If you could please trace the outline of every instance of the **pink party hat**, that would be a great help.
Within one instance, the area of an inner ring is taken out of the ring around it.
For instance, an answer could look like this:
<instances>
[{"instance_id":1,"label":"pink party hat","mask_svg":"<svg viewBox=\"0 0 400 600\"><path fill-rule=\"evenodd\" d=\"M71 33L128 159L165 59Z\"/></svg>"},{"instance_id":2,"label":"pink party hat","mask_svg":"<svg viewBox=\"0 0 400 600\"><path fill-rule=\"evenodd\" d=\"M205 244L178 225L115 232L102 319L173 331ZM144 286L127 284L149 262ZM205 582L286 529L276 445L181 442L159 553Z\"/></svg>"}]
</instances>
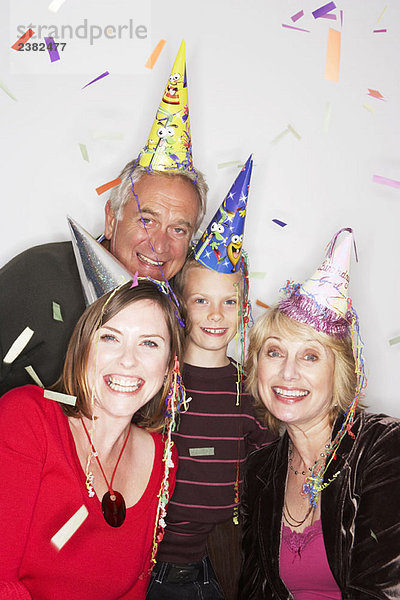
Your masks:
<instances>
[{"instance_id":1,"label":"pink party hat","mask_svg":"<svg viewBox=\"0 0 400 600\"><path fill-rule=\"evenodd\" d=\"M325 260L312 276L301 284L288 284L286 291L290 294L278 304L281 312L295 320L310 325L316 330L341 339L349 333L349 300L348 296L349 270L353 237L351 228L345 228L338 231L333 237L328 246Z\"/></svg>"}]
</instances>

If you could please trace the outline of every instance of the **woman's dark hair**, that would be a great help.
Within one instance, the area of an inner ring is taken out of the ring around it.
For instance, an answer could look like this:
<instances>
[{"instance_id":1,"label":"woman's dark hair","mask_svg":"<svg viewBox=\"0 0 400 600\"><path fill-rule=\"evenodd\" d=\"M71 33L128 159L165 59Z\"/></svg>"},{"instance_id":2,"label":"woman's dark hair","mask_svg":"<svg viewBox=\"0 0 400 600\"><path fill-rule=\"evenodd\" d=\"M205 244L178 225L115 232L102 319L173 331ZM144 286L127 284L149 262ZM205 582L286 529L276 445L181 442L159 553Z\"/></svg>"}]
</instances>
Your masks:
<instances>
[{"instance_id":1,"label":"woman's dark hair","mask_svg":"<svg viewBox=\"0 0 400 600\"><path fill-rule=\"evenodd\" d=\"M76 406L61 405L65 414L70 417L78 417L80 413L91 419L91 393L88 387L86 373L90 347L96 331L127 306L141 300L149 300L156 303L161 309L164 315L170 338L170 350L168 372L164 385L154 398L141 408L140 414L135 415L135 422L141 426L153 431L158 431L163 428L164 420L163 405L170 386L170 376L174 366L175 354L181 365L184 332L178 321L177 314L177 308L170 296L163 292L157 284L145 279L139 279L137 286L132 287L130 282L118 289L104 295L86 309L74 329L68 346L62 375L51 389L77 397ZM179 317L184 317L180 310Z\"/></svg>"}]
</instances>

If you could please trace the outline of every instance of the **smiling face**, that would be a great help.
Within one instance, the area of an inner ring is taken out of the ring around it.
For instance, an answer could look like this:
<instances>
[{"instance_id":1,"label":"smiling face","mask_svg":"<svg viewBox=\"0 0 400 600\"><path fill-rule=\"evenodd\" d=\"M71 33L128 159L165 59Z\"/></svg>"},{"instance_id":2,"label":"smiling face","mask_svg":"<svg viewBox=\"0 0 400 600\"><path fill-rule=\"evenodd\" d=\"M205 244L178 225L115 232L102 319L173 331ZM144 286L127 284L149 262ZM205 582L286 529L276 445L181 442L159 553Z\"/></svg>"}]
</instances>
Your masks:
<instances>
[{"instance_id":1,"label":"smiling face","mask_svg":"<svg viewBox=\"0 0 400 600\"><path fill-rule=\"evenodd\" d=\"M237 289L240 289L242 278L241 272L233 274L222 274L202 266L191 266L187 272L183 288L183 295L187 308L190 325L185 356L185 361L195 365L216 367L228 364L226 356L227 346L237 332ZM239 288L234 285L239 283Z\"/></svg>"},{"instance_id":2,"label":"smiling face","mask_svg":"<svg viewBox=\"0 0 400 600\"><path fill-rule=\"evenodd\" d=\"M332 406L335 361L332 350L315 339L301 339L280 334L271 331L270 335L265 341L260 351L258 359L258 391L261 399L268 410L274 417L288 425L298 426L303 429L321 422L329 422L329 417Z\"/></svg>"},{"instance_id":3,"label":"smiling face","mask_svg":"<svg viewBox=\"0 0 400 600\"><path fill-rule=\"evenodd\" d=\"M106 206L105 236L110 242L110 250L131 273L138 271L140 276L149 276L155 279L162 279L158 261L166 278L169 279L178 272L183 265L199 211L200 203L196 189L190 181L180 176L152 175L146 174L133 186L140 204L141 212L140 214L136 200L133 196L124 207L122 219L118 220L108 202Z\"/></svg>"},{"instance_id":4,"label":"smiling face","mask_svg":"<svg viewBox=\"0 0 400 600\"><path fill-rule=\"evenodd\" d=\"M105 323L95 333L91 342L87 364L87 378L89 390L95 389L95 416L130 417L156 395L162 386L164 378L167 372L170 353L170 336L163 311L155 301L145 299L133 302L124 308Z\"/></svg>"}]
</instances>

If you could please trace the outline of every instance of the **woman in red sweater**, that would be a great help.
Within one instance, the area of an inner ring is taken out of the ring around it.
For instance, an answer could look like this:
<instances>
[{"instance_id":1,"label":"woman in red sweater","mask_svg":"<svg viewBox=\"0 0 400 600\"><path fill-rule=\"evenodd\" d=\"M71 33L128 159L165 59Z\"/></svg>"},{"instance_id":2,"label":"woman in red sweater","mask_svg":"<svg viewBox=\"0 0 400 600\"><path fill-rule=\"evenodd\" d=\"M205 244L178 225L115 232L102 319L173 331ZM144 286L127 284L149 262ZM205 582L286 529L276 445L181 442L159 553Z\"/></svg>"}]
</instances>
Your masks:
<instances>
[{"instance_id":1,"label":"woman in red sweater","mask_svg":"<svg viewBox=\"0 0 400 600\"><path fill-rule=\"evenodd\" d=\"M164 404L169 403L169 416L175 405L170 389L176 388L176 367L182 343L182 332L175 315L176 308L155 283L142 279L135 288L130 283L103 296L87 309L76 326L67 353L63 374L51 392L35 386L25 386L8 392L0 401L0 595L2 599L67 600L91 600L144 599L153 558L161 536L166 504L174 486L177 456L168 436L164 440L159 432L164 424Z\"/></svg>"}]
</instances>

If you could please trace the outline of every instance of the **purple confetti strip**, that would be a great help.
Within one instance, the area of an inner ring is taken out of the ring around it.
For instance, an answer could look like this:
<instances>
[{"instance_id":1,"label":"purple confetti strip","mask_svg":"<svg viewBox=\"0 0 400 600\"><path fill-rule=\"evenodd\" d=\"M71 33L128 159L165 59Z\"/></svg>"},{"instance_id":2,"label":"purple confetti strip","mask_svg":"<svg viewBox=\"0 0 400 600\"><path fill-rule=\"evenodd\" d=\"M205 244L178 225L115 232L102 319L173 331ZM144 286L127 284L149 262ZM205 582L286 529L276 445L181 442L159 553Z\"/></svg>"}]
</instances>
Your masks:
<instances>
[{"instance_id":1,"label":"purple confetti strip","mask_svg":"<svg viewBox=\"0 0 400 600\"><path fill-rule=\"evenodd\" d=\"M327 13L328 14L321 15L320 19L321 18L333 20L337 20L335 19L337 18L335 14Z\"/></svg>"},{"instance_id":2,"label":"purple confetti strip","mask_svg":"<svg viewBox=\"0 0 400 600\"><path fill-rule=\"evenodd\" d=\"M103 78L110 74L108 73L110 72L106 71L99 76L93 80L88 83L80 89L84 89L90 85Z\"/></svg>"},{"instance_id":3,"label":"purple confetti strip","mask_svg":"<svg viewBox=\"0 0 400 600\"><path fill-rule=\"evenodd\" d=\"M343 28L343 10L340 10L341 28L342 26Z\"/></svg>"},{"instance_id":4,"label":"purple confetti strip","mask_svg":"<svg viewBox=\"0 0 400 600\"><path fill-rule=\"evenodd\" d=\"M278 219L272 219L272 223L273 222L282 227L284 227L288 224Z\"/></svg>"},{"instance_id":5,"label":"purple confetti strip","mask_svg":"<svg viewBox=\"0 0 400 600\"><path fill-rule=\"evenodd\" d=\"M60 60L60 57L58 52L56 43L52 37L44 37L45 42L50 58L51 62L54 62Z\"/></svg>"},{"instance_id":6,"label":"purple confetti strip","mask_svg":"<svg viewBox=\"0 0 400 600\"><path fill-rule=\"evenodd\" d=\"M313 15L315 19L319 18L329 12L336 8L336 6L334 2L329 2L329 3L319 8L312 12L312 16Z\"/></svg>"},{"instance_id":7,"label":"purple confetti strip","mask_svg":"<svg viewBox=\"0 0 400 600\"><path fill-rule=\"evenodd\" d=\"M310 32L310 30L308 30L300 28L285 24L282 24L282 27L292 29L294 30L306 32Z\"/></svg>"},{"instance_id":8,"label":"purple confetti strip","mask_svg":"<svg viewBox=\"0 0 400 600\"><path fill-rule=\"evenodd\" d=\"M300 19L300 18L304 16L304 11L302 10L292 16L291 19L294 23L295 22Z\"/></svg>"},{"instance_id":9,"label":"purple confetti strip","mask_svg":"<svg viewBox=\"0 0 400 600\"><path fill-rule=\"evenodd\" d=\"M374 174L373 177L373 182L389 186L395 188L400 189L400 181L395 180L384 177Z\"/></svg>"},{"instance_id":10,"label":"purple confetti strip","mask_svg":"<svg viewBox=\"0 0 400 600\"><path fill-rule=\"evenodd\" d=\"M372 31L375 33L387 32L387 29L377 29Z\"/></svg>"}]
</instances>

